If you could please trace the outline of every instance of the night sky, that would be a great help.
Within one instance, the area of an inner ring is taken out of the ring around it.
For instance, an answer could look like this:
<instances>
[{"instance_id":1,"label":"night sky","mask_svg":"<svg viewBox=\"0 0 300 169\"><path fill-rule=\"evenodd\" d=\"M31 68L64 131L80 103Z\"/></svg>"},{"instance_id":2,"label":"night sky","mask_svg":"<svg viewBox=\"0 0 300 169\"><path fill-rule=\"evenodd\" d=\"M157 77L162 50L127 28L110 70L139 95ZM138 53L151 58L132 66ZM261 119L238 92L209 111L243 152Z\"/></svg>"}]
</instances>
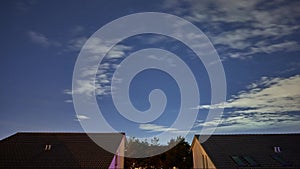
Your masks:
<instances>
[{"instance_id":1,"label":"night sky","mask_svg":"<svg viewBox=\"0 0 300 169\"><path fill-rule=\"evenodd\" d=\"M158 1L113 1L81 1L77 0L53 1L23 0L25 1L8 0L0 2L0 16L1 20L0 33L1 56L0 69L1 76L0 89L0 138L4 138L14 133L22 131L73 132L84 132L80 122L88 123L91 118L88 113L76 113L73 105L72 94L79 92L86 94L94 94L105 119L115 130L125 132L128 136L143 137L152 137L162 132L167 132L172 138L181 135L182 131L170 127L178 115L181 101L179 87L173 77L165 72L155 69L144 70L135 76L130 85L129 94L132 105L141 112L150 108L148 97L151 90L158 88L165 92L167 103L163 114L157 119L151 122L143 123L133 122L120 115L113 102L110 88L113 74L124 58L137 51L147 48L157 48L166 50L175 54L183 60L193 73L197 82L200 95L199 105L190 108L199 112L187 137L189 143L194 134L199 133L202 127L218 126L215 133L287 133L300 131L300 14L300 2L289 0L262 1L258 0L248 1L189 1L170 0ZM101 62L96 78L98 85L94 86L83 84L80 91L72 91L72 79L74 67L80 51L85 42L99 29L110 22L124 16L143 12L160 12L175 15L187 20L198 27L209 39L219 55L226 76L227 90L225 103L211 104L211 86L208 74L202 62L189 47L174 38L150 33L133 36L122 41L113 47ZM208 121L206 119L209 109L224 109L222 116ZM172 60L168 60L169 66L173 66ZM151 59L162 59L160 55ZM164 143L169 140L162 138L161 142Z\"/></svg>"}]
</instances>

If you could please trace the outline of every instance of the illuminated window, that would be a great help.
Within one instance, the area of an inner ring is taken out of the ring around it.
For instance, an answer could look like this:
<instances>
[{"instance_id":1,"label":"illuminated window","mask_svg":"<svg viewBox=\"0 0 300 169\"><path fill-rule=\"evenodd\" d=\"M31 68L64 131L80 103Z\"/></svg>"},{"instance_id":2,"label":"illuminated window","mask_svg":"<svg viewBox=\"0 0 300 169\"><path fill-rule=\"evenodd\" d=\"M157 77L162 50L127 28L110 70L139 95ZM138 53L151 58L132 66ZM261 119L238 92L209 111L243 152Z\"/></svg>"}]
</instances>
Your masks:
<instances>
[{"instance_id":1,"label":"illuminated window","mask_svg":"<svg viewBox=\"0 0 300 169\"><path fill-rule=\"evenodd\" d=\"M43 150L48 151L51 149L51 145L50 144L46 144L45 147L46 148Z\"/></svg>"},{"instance_id":2,"label":"illuminated window","mask_svg":"<svg viewBox=\"0 0 300 169\"><path fill-rule=\"evenodd\" d=\"M279 153L281 152L281 148L276 146L274 148L274 152Z\"/></svg>"}]
</instances>

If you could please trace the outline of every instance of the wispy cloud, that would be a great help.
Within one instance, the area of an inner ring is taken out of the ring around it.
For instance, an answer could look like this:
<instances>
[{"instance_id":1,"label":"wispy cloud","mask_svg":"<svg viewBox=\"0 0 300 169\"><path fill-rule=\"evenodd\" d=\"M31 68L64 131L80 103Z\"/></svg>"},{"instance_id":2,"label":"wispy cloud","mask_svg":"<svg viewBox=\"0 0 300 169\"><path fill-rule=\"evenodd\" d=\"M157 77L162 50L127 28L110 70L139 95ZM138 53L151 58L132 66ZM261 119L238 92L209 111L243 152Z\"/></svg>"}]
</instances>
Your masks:
<instances>
[{"instance_id":1,"label":"wispy cloud","mask_svg":"<svg viewBox=\"0 0 300 169\"><path fill-rule=\"evenodd\" d=\"M78 121L91 119L87 116L83 115L76 115L75 117L77 118L74 120Z\"/></svg>"},{"instance_id":2,"label":"wispy cloud","mask_svg":"<svg viewBox=\"0 0 300 169\"><path fill-rule=\"evenodd\" d=\"M150 59L162 62L167 62L167 65L171 67L175 67L176 65L174 59L167 54L167 55L161 55L157 56L155 55L151 55L145 56L149 59Z\"/></svg>"},{"instance_id":3,"label":"wispy cloud","mask_svg":"<svg viewBox=\"0 0 300 169\"><path fill-rule=\"evenodd\" d=\"M77 94L82 94L90 96L95 96L93 95L100 96L105 96L111 93L111 86L110 88L112 74L110 69L111 65L107 64L102 64L99 69L101 70L100 73L96 74L96 77L95 82L93 79L87 80L76 80L77 86L74 90L69 89L65 89L63 93L68 95ZM82 72L83 75L90 76L93 74L95 74L95 69L84 69ZM100 69L103 67L104 67L104 69Z\"/></svg>"},{"instance_id":4,"label":"wispy cloud","mask_svg":"<svg viewBox=\"0 0 300 169\"><path fill-rule=\"evenodd\" d=\"M33 31L28 31L27 33L30 39L33 43L35 43L44 47L55 46L61 46L61 44L53 40L51 40L45 35L44 34Z\"/></svg>"},{"instance_id":5,"label":"wispy cloud","mask_svg":"<svg viewBox=\"0 0 300 169\"><path fill-rule=\"evenodd\" d=\"M110 89L108 85L107 87L106 83L104 84L94 83L93 81L79 80L76 82L78 86L75 90L67 89L65 89L63 93L68 95L77 94L84 94L89 96L93 96L96 95L101 96L109 94Z\"/></svg>"},{"instance_id":6,"label":"wispy cloud","mask_svg":"<svg viewBox=\"0 0 300 169\"><path fill-rule=\"evenodd\" d=\"M81 37L77 37L70 39L67 45L67 51L74 51L79 52L88 38L84 36L79 36Z\"/></svg>"},{"instance_id":7,"label":"wispy cloud","mask_svg":"<svg viewBox=\"0 0 300 169\"><path fill-rule=\"evenodd\" d=\"M68 94L84 94L90 96L95 95L99 96L103 96L107 95L111 93L111 83L114 70L118 67L118 63L125 57L127 52L132 50L133 48L129 46L118 44L111 48L108 46L98 38L90 38L89 41L88 46L84 49L87 50L90 56L86 58L90 62L97 62L98 56L100 54L104 54L107 52L106 56L103 60L99 66L95 65L94 67L89 67L87 66L82 68L80 73L80 77L86 80L78 80L74 83L76 83L76 87L73 91L67 90L63 93ZM83 44L88 39L83 38L79 38L73 40L70 44L69 49L76 50L80 50ZM94 76L96 73L96 79Z\"/></svg>"},{"instance_id":8,"label":"wispy cloud","mask_svg":"<svg viewBox=\"0 0 300 169\"><path fill-rule=\"evenodd\" d=\"M38 33L34 31L29 31L28 34L29 36L32 41L33 42L40 45L47 47L50 46L51 43L48 38L44 35L40 33Z\"/></svg>"},{"instance_id":9,"label":"wispy cloud","mask_svg":"<svg viewBox=\"0 0 300 169\"><path fill-rule=\"evenodd\" d=\"M158 125L152 124L140 124L139 128L143 130L146 130L150 132L157 132L172 131L177 131L177 129L173 128L169 128L165 126Z\"/></svg>"},{"instance_id":10,"label":"wispy cloud","mask_svg":"<svg viewBox=\"0 0 300 169\"><path fill-rule=\"evenodd\" d=\"M65 100L65 103L73 103L73 100L72 99L69 99Z\"/></svg>"},{"instance_id":11,"label":"wispy cloud","mask_svg":"<svg viewBox=\"0 0 300 169\"><path fill-rule=\"evenodd\" d=\"M72 90L68 89L66 89L62 92L65 94L72 95Z\"/></svg>"},{"instance_id":12,"label":"wispy cloud","mask_svg":"<svg viewBox=\"0 0 300 169\"><path fill-rule=\"evenodd\" d=\"M250 132L248 133L263 132L299 132L294 130L299 127L300 114L294 114L296 115L285 113L278 114L270 113L262 113L242 114L238 114L234 112L228 112L225 118L224 116L221 122L216 119L211 121L206 121L200 120L195 123L194 129L201 127L208 127L205 129L210 130L210 127L215 127L217 124L218 126L215 132L218 133L245 133ZM204 134L207 131L203 131Z\"/></svg>"},{"instance_id":13,"label":"wispy cloud","mask_svg":"<svg viewBox=\"0 0 300 169\"><path fill-rule=\"evenodd\" d=\"M195 128L202 127L207 127L206 130L210 130L210 127L218 126L215 131L215 133L247 133L268 132L268 133L272 132L276 133L281 132L300 132L296 129L300 127L299 126L300 115L283 114L277 115L273 113L271 114L265 113L267 114L251 114L253 115L248 114L232 115L236 113L232 113L230 117L223 118L222 122L220 123L216 120L206 122L200 121L196 122ZM207 133L204 129L203 133Z\"/></svg>"},{"instance_id":14,"label":"wispy cloud","mask_svg":"<svg viewBox=\"0 0 300 169\"><path fill-rule=\"evenodd\" d=\"M272 128L289 127L290 125L294 126L299 123L300 117L299 110L300 112L300 90L299 86L300 82L300 75L296 75L288 78L273 78L263 77L258 81L247 86L248 90L242 91L237 95L234 95L225 103L214 105L203 105L196 107L199 109L211 109L226 108L221 122L218 128L236 130L251 129L255 128L257 129ZM196 127L203 126L213 126L220 123L217 119L208 122L198 121Z\"/></svg>"},{"instance_id":15,"label":"wispy cloud","mask_svg":"<svg viewBox=\"0 0 300 169\"><path fill-rule=\"evenodd\" d=\"M86 30L84 26L80 25L77 25L73 27L70 31L72 35L76 36L80 34L84 33L85 29Z\"/></svg>"},{"instance_id":16,"label":"wispy cloud","mask_svg":"<svg viewBox=\"0 0 300 169\"><path fill-rule=\"evenodd\" d=\"M201 105L196 108L200 109L206 109L225 108L230 109L228 108L233 108L238 109L234 112L241 113L278 113L285 112L300 111L300 90L299 86L300 82L300 75L296 75L288 78L272 78L262 77L261 80L246 87L250 90L246 91L242 91L237 95L233 95L232 98L225 103L214 105Z\"/></svg>"},{"instance_id":17,"label":"wispy cloud","mask_svg":"<svg viewBox=\"0 0 300 169\"><path fill-rule=\"evenodd\" d=\"M286 51L284 52L296 51L300 49L300 46L298 42L294 41L288 41L286 42L279 43L268 45L270 44L265 43L258 46L254 47L251 48L249 54L264 53L271 53L279 51Z\"/></svg>"},{"instance_id":18,"label":"wispy cloud","mask_svg":"<svg viewBox=\"0 0 300 169\"><path fill-rule=\"evenodd\" d=\"M176 14L181 16L197 24L199 23L201 29L203 24L208 28L205 32L216 46L217 50L222 51L223 57L245 59L254 56L259 53L270 53L283 51L287 52L291 50L300 50L300 46L298 42L292 40L290 36L298 32L300 27L297 21L300 17L299 9L296 7L300 5L299 1L273 1L271 2L259 0L249 1L234 1L236 0L226 1L219 0L213 1L197 1L189 0L185 1L173 0L166 0L163 6L163 8L171 11Z\"/></svg>"},{"instance_id":19,"label":"wispy cloud","mask_svg":"<svg viewBox=\"0 0 300 169\"><path fill-rule=\"evenodd\" d=\"M121 58L125 56L126 51L132 50L132 47L130 46L121 45L117 45L113 47L112 50L109 51L107 55L108 58L113 59L117 58Z\"/></svg>"},{"instance_id":20,"label":"wispy cloud","mask_svg":"<svg viewBox=\"0 0 300 169\"><path fill-rule=\"evenodd\" d=\"M182 134L196 132L193 130L180 130L176 128L172 128L165 126L153 124L140 124L139 127L139 129L144 130L148 132L167 132L173 134Z\"/></svg>"}]
</instances>

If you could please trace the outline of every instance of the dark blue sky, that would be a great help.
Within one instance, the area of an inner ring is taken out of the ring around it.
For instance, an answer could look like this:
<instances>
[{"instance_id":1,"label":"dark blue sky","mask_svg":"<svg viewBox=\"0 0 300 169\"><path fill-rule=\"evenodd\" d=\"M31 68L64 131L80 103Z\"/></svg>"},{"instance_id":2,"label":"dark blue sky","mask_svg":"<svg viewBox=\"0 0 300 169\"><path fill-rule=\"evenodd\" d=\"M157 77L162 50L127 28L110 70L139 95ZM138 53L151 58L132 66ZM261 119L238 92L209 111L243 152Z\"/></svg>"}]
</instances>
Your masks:
<instances>
[{"instance_id":1,"label":"dark blue sky","mask_svg":"<svg viewBox=\"0 0 300 169\"><path fill-rule=\"evenodd\" d=\"M141 1L37 1L33 0L15 1L1 1L0 12L1 19L0 34L1 55L0 70L1 75L0 90L0 139L19 131L83 131L79 121L89 121L90 117L76 113L73 106L71 93L73 69L81 47L92 34L107 23L123 16L140 12L162 12L172 14L186 19L203 31L213 44L219 55L225 71L227 84L227 100L223 103L211 105L210 100L211 96L209 78L203 64L188 47L172 38L153 34L147 34L130 37L119 43L112 49L114 56L108 56L102 61L101 66L109 66L104 73L99 70L98 75L103 87L110 85L112 75L117 65L130 53L146 48L161 48L172 52L180 57L191 69L199 86L200 98L199 106L194 108L199 110L197 119L190 133L189 140L191 135L198 133L203 126L215 126L218 120L204 121L209 109L224 108L222 120L217 129L216 133L238 133L299 132L300 118L300 60L299 56L300 46L300 16L299 1L207 1ZM120 115L112 103L109 88L103 88L101 93L97 93L97 100L106 119L116 131L124 131L130 136L154 136L158 133L167 131L177 116L180 105L180 94L178 86L172 77L164 72L156 70L147 70L137 75L131 83L130 94L132 104L141 111L147 110L150 106L147 100L150 91L157 88L163 89L169 101L163 115L152 123L140 124L132 122ZM172 135L181 134L177 129L168 132Z\"/></svg>"}]
</instances>

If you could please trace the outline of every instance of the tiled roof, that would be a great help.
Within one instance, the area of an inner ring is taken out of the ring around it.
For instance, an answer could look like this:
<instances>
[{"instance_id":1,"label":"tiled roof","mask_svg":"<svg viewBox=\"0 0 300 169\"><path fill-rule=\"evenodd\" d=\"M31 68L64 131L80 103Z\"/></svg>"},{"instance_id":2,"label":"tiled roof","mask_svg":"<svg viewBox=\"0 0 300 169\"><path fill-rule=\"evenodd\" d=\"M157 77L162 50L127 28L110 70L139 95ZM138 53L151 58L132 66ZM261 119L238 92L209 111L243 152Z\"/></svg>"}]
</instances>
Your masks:
<instances>
[{"instance_id":1,"label":"tiled roof","mask_svg":"<svg viewBox=\"0 0 300 169\"><path fill-rule=\"evenodd\" d=\"M32 168L30 169L39 168L66 168L70 169L85 168L108 168L113 158L114 154L110 153L99 146L92 141L87 134L83 133L18 133L0 141L0 168ZM116 146L110 147L116 151L121 141L123 134L117 133L94 133L93 136L105 143Z\"/></svg>"},{"instance_id":2,"label":"tiled roof","mask_svg":"<svg viewBox=\"0 0 300 169\"><path fill-rule=\"evenodd\" d=\"M201 144L211 159L218 169L232 169L236 168L259 169L289 168L298 169L300 168L300 134L246 134L244 135L213 135L205 142ZM242 161L248 165L243 167L238 167L237 163L233 161L233 156L241 157ZM254 160L259 166L252 166L243 158L247 156ZM279 157L288 163L284 165L274 158ZM276 153L274 147L280 147L280 152ZM199 139L199 136L196 137Z\"/></svg>"}]
</instances>

